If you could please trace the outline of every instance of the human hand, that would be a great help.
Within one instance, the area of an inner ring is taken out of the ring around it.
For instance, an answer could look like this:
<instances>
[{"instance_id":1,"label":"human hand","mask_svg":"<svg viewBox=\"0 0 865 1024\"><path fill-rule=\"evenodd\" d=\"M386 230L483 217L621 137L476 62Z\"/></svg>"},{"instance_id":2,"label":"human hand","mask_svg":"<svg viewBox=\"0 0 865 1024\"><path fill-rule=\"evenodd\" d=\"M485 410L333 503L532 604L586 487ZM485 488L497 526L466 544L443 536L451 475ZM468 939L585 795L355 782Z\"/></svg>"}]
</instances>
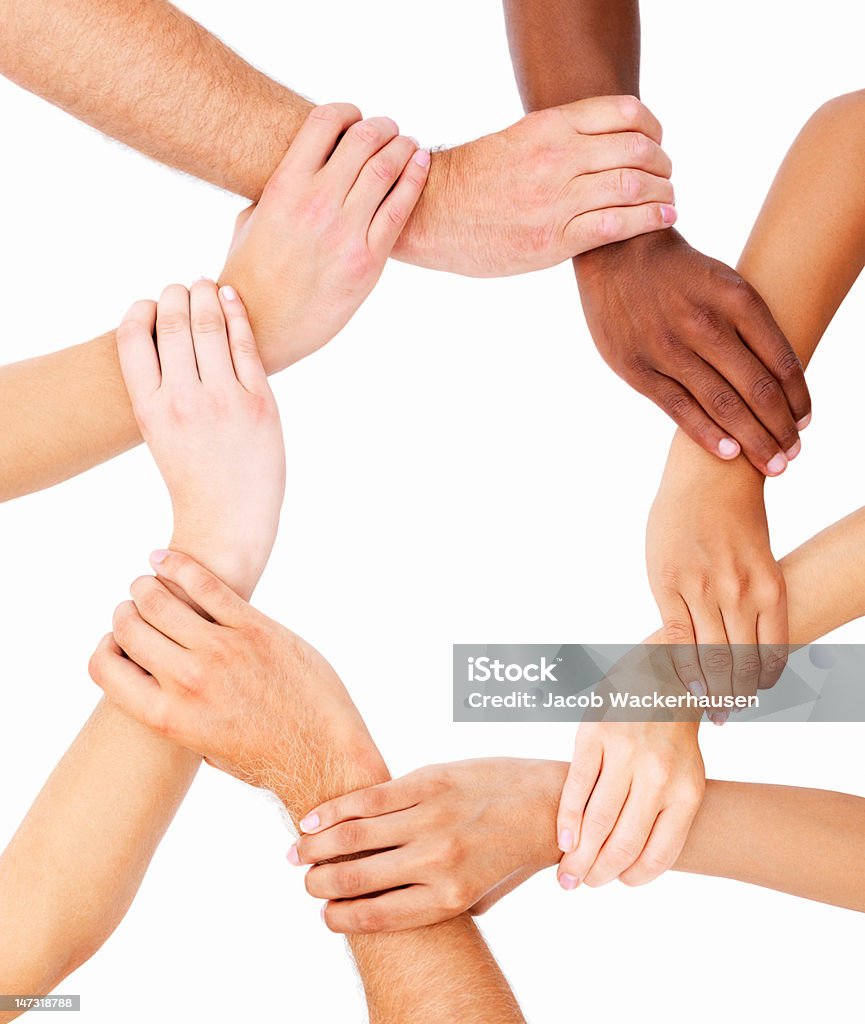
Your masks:
<instances>
[{"instance_id":1,"label":"human hand","mask_svg":"<svg viewBox=\"0 0 865 1024\"><path fill-rule=\"evenodd\" d=\"M592 98L530 114L504 130L463 145L433 154L429 183L408 226L394 248L397 258L431 268L474 276L502 276L547 268L586 250L670 226L676 219L670 161L660 146L662 129L652 114L633 96Z\"/></svg>"},{"instance_id":2,"label":"human hand","mask_svg":"<svg viewBox=\"0 0 865 1024\"><path fill-rule=\"evenodd\" d=\"M585 315L597 348L611 368L637 391L654 401L701 447L713 455L730 461L742 452L763 475L778 476L800 450L799 432L810 420L810 399L801 363L760 296L732 269L695 251L676 231L657 233L579 257L574 263Z\"/></svg>"},{"instance_id":3,"label":"human hand","mask_svg":"<svg viewBox=\"0 0 865 1024\"><path fill-rule=\"evenodd\" d=\"M277 407L263 369L244 306L230 287L218 291L212 282L201 280L189 290L177 284L164 289L158 304L144 300L133 305L116 332L120 364L137 423L169 489L174 516L173 547L206 560L212 570L247 595L257 583L274 543L285 486L284 444Z\"/></svg>"},{"instance_id":4,"label":"human hand","mask_svg":"<svg viewBox=\"0 0 865 1024\"><path fill-rule=\"evenodd\" d=\"M90 661L90 675L112 701L158 734L205 757L209 763L246 782L282 794L289 792L303 799L296 776L297 764L314 762L327 749L338 750L357 764L371 763L378 772L382 762L358 712L334 670L318 652L299 637L251 607L218 578L184 554L158 551L151 558L158 577L142 576L131 585L132 600L121 604L114 613L113 632L102 640Z\"/></svg>"},{"instance_id":5,"label":"human hand","mask_svg":"<svg viewBox=\"0 0 865 1024\"><path fill-rule=\"evenodd\" d=\"M553 762L494 757L425 767L399 779L341 796L317 807L300 822L303 835L288 853L291 864L313 865L305 876L308 893L328 901L323 919L332 931L350 933L401 930L435 924L467 911L482 912L522 881L558 860L555 838L555 809L563 778L563 765ZM322 863L336 858L360 857L340 863Z\"/></svg>"},{"instance_id":6,"label":"human hand","mask_svg":"<svg viewBox=\"0 0 865 1024\"><path fill-rule=\"evenodd\" d=\"M732 466L721 466L680 433L675 438L659 491L650 512L647 529L647 565L651 587L663 621L662 641L666 643L680 682L693 694L747 696L775 685L787 663L788 623L784 575L771 550L764 498L764 478L743 460ZM715 724L723 725L730 713L721 709L708 715Z\"/></svg>"},{"instance_id":7,"label":"human hand","mask_svg":"<svg viewBox=\"0 0 865 1024\"><path fill-rule=\"evenodd\" d=\"M697 740L698 722L583 721L578 728L574 754L561 795L557 821L558 848L564 853L558 868L559 885L570 891L583 883L595 887L618 878L629 886L648 883L673 865L678 857L701 802L705 786L705 774Z\"/></svg>"},{"instance_id":8,"label":"human hand","mask_svg":"<svg viewBox=\"0 0 865 1024\"><path fill-rule=\"evenodd\" d=\"M313 109L255 206L244 211L238 219L232 244L219 281L234 286L245 301L268 373L281 369L322 347L345 326L377 282L395 242L418 201L428 175L430 155L412 139L399 135L395 122L381 116L363 120L357 108L347 104L331 104Z\"/></svg>"}]
</instances>

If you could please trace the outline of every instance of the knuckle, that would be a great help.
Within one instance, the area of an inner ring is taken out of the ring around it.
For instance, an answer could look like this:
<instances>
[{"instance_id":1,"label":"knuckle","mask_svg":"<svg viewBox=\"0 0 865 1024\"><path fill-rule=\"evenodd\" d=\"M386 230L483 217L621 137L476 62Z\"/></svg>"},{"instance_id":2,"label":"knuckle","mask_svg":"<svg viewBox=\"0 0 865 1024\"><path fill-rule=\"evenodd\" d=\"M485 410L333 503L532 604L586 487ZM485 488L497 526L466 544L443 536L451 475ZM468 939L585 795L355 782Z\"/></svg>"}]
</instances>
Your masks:
<instances>
[{"instance_id":1,"label":"knuckle","mask_svg":"<svg viewBox=\"0 0 865 1024\"><path fill-rule=\"evenodd\" d=\"M342 895L348 896L364 892L366 891L368 878L366 872L353 864L350 866L344 867L339 870L336 876L336 887Z\"/></svg>"},{"instance_id":2,"label":"knuckle","mask_svg":"<svg viewBox=\"0 0 865 1024\"><path fill-rule=\"evenodd\" d=\"M442 908L447 912L451 914L459 914L465 909L471 901L466 885L460 880L451 880L444 888L442 892Z\"/></svg>"},{"instance_id":3,"label":"knuckle","mask_svg":"<svg viewBox=\"0 0 865 1024\"><path fill-rule=\"evenodd\" d=\"M385 210L386 215L391 224L399 228L406 223L408 219L408 211L402 204L391 201L386 205Z\"/></svg>"},{"instance_id":4,"label":"knuckle","mask_svg":"<svg viewBox=\"0 0 865 1024\"><path fill-rule=\"evenodd\" d=\"M622 866L626 866L632 864L640 854L640 845L633 837L623 837L612 844L609 849L609 862L619 870L622 870Z\"/></svg>"},{"instance_id":5,"label":"knuckle","mask_svg":"<svg viewBox=\"0 0 865 1024\"><path fill-rule=\"evenodd\" d=\"M637 161L645 161L650 155L652 148L651 140L646 136L640 132L626 133L626 138L628 153Z\"/></svg>"},{"instance_id":6,"label":"knuckle","mask_svg":"<svg viewBox=\"0 0 865 1024\"><path fill-rule=\"evenodd\" d=\"M615 823L615 816L611 812L606 810L597 809L591 811L586 818L586 827L591 834L607 836Z\"/></svg>"},{"instance_id":7,"label":"knuckle","mask_svg":"<svg viewBox=\"0 0 865 1024\"><path fill-rule=\"evenodd\" d=\"M385 921L381 912L372 901L362 901L361 905L353 910L353 925L349 930L359 933L370 933L383 930Z\"/></svg>"},{"instance_id":8,"label":"knuckle","mask_svg":"<svg viewBox=\"0 0 865 1024\"><path fill-rule=\"evenodd\" d=\"M368 121L359 121L352 125L348 130L348 134L354 136L356 140L369 145L381 142L384 138L384 133L381 127L374 122Z\"/></svg>"},{"instance_id":9,"label":"knuckle","mask_svg":"<svg viewBox=\"0 0 865 1024\"><path fill-rule=\"evenodd\" d=\"M775 378L770 376L761 376L751 385L751 398L754 405L761 408L773 406L783 399L783 391Z\"/></svg>"},{"instance_id":10,"label":"knuckle","mask_svg":"<svg viewBox=\"0 0 865 1024\"><path fill-rule=\"evenodd\" d=\"M675 389L671 389L662 394L660 404L663 410L673 419L678 421L687 419L692 410L692 401L689 395L683 391Z\"/></svg>"},{"instance_id":11,"label":"knuckle","mask_svg":"<svg viewBox=\"0 0 865 1024\"><path fill-rule=\"evenodd\" d=\"M397 175L398 169L396 164L391 160L382 157L378 157L370 162L370 168L375 177L383 182L388 183L393 181Z\"/></svg>"},{"instance_id":12,"label":"knuckle","mask_svg":"<svg viewBox=\"0 0 865 1024\"><path fill-rule=\"evenodd\" d=\"M618 104L621 113L626 122L633 125L638 122L645 109L643 104L636 96L630 95L618 96Z\"/></svg>"},{"instance_id":13,"label":"knuckle","mask_svg":"<svg viewBox=\"0 0 865 1024\"><path fill-rule=\"evenodd\" d=\"M664 631L667 642L673 644L680 644L692 642L693 637L691 624L680 620L672 619L665 622L664 627Z\"/></svg>"},{"instance_id":14,"label":"knuckle","mask_svg":"<svg viewBox=\"0 0 865 1024\"><path fill-rule=\"evenodd\" d=\"M616 188L621 197L627 200L632 200L638 198L641 192L641 179L639 174L632 169L626 168L622 168L616 174Z\"/></svg>"},{"instance_id":15,"label":"knuckle","mask_svg":"<svg viewBox=\"0 0 865 1024\"><path fill-rule=\"evenodd\" d=\"M602 242L608 242L618 237L622 227L622 220L620 215L610 210L605 210L597 219L595 228L598 239Z\"/></svg>"},{"instance_id":16,"label":"knuckle","mask_svg":"<svg viewBox=\"0 0 865 1024\"><path fill-rule=\"evenodd\" d=\"M360 807L363 814L370 816L376 816L382 811L384 804L384 798L382 792L373 788L368 789L361 793L360 798Z\"/></svg>"},{"instance_id":17,"label":"knuckle","mask_svg":"<svg viewBox=\"0 0 865 1024\"><path fill-rule=\"evenodd\" d=\"M784 351L775 359L774 370L778 378L784 382L791 382L802 377L804 372L802 364L798 356L792 348L786 347Z\"/></svg>"},{"instance_id":18,"label":"knuckle","mask_svg":"<svg viewBox=\"0 0 865 1024\"><path fill-rule=\"evenodd\" d=\"M159 314L157 320L157 330L159 334L168 335L173 335L187 331L189 328L189 321L188 316L182 313L177 312Z\"/></svg>"},{"instance_id":19,"label":"knuckle","mask_svg":"<svg viewBox=\"0 0 865 1024\"><path fill-rule=\"evenodd\" d=\"M732 420L741 416L744 407L738 395L731 388L723 387L715 390L710 399L710 406L714 415L726 420Z\"/></svg>"},{"instance_id":20,"label":"knuckle","mask_svg":"<svg viewBox=\"0 0 865 1024\"><path fill-rule=\"evenodd\" d=\"M224 321L214 313L208 312L201 312L192 317L191 326L194 333L200 335L212 335L221 333L224 328Z\"/></svg>"},{"instance_id":21,"label":"knuckle","mask_svg":"<svg viewBox=\"0 0 865 1024\"><path fill-rule=\"evenodd\" d=\"M138 338L141 333L146 331L142 324L134 320L124 320L118 326L115 331L115 337L117 342L122 345L130 342Z\"/></svg>"},{"instance_id":22,"label":"knuckle","mask_svg":"<svg viewBox=\"0 0 865 1024\"><path fill-rule=\"evenodd\" d=\"M741 654L735 659L733 669L734 680L740 683L748 684L755 688L757 679L761 670L762 664L758 651Z\"/></svg>"},{"instance_id":23,"label":"knuckle","mask_svg":"<svg viewBox=\"0 0 865 1024\"><path fill-rule=\"evenodd\" d=\"M327 125L334 125L340 122L340 113L338 108L333 104L325 104L314 107L308 115L309 120Z\"/></svg>"},{"instance_id":24,"label":"knuckle","mask_svg":"<svg viewBox=\"0 0 865 1024\"><path fill-rule=\"evenodd\" d=\"M366 830L363 824L356 821L352 821L347 823L341 828L337 837L338 846L344 852L354 852L359 850L365 846L366 836Z\"/></svg>"},{"instance_id":25,"label":"knuckle","mask_svg":"<svg viewBox=\"0 0 865 1024\"><path fill-rule=\"evenodd\" d=\"M439 838L435 845L434 862L441 867L450 868L461 859L463 852L463 845L459 837L453 834L445 834Z\"/></svg>"},{"instance_id":26,"label":"knuckle","mask_svg":"<svg viewBox=\"0 0 865 1024\"><path fill-rule=\"evenodd\" d=\"M732 667L732 655L728 647L712 647L703 652L703 658L706 666L711 672L718 673L725 673L730 671Z\"/></svg>"}]
</instances>

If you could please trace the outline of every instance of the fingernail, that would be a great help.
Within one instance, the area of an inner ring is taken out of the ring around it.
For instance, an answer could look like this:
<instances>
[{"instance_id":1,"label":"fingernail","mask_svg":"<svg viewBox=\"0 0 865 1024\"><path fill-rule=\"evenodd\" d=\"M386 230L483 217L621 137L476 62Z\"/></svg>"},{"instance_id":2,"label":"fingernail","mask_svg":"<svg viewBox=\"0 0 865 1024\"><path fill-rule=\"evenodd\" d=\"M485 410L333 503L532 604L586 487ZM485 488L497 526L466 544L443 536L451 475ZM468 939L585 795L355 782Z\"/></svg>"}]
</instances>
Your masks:
<instances>
[{"instance_id":1,"label":"fingernail","mask_svg":"<svg viewBox=\"0 0 865 1024\"><path fill-rule=\"evenodd\" d=\"M415 146L419 148L420 146L419 140L412 136L406 136Z\"/></svg>"},{"instance_id":2,"label":"fingernail","mask_svg":"<svg viewBox=\"0 0 865 1024\"><path fill-rule=\"evenodd\" d=\"M170 552L166 550L156 550L151 553L149 557L151 564L157 565L162 563L166 559Z\"/></svg>"},{"instance_id":3,"label":"fingernail","mask_svg":"<svg viewBox=\"0 0 865 1024\"><path fill-rule=\"evenodd\" d=\"M307 832L311 832L320 826L320 816L314 812L309 815L300 821L299 826L302 831Z\"/></svg>"},{"instance_id":4,"label":"fingernail","mask_svg":"<svg viewBox=\"0 0 865 1024\"><path fill-rule=\"evenodd\" d=\"M729 459L738 456L740 452L740 446L735 440L728 438L723 438L718 444L718 451L722 458Z\"/></svg>"},{"instance_id":5,"label":"fingernail","mask_svg":"<svg viewBox=\"0 0 865 1024\"><path fill-rule=\"evenodd\" d=\"M299 854L296 842L289 849L287 853L287 859L292 865L299 866L300 862Z\"/></svg>"},{"instance_id":6,"label":"fingernail","mask_svg":"<svg viewBox=\"0 0 865 1024\"><path fill-rule=\"evenodd\" d=\"M558 836L558 845L560 850L565 853L569 853L573 850L574 840L574 832L570 829L560 829Z\"/></svg>"},{"instance_id":7,"label":"fingernail","mask_svg":"<svg viewBox=\"0 0 865 1024\"><path fill-rule=\"evenodd\" d=\"M579 884L579 879L575 876L569 873L565 873L558 877L559 884L565 891L573 891Z\"/></svg>"},{"instance_id":8,"label":"fingernail","mask_svg":"<svg viewBox=\"0 0 865 1024\"><path fill-rule=\"evenodd\" d=\"M326 924L326 913L327 903L322 903L320 910L320 917L322 921Z\"/></svg>"},{"instance_id":9,"label":"fingernail","mask_svg":"<svg viewBox=\"0 0 865 1024\"><path fill-rule=\"evenodd\" d=\"M696 680L686 684L686 688L693 697L701 697L706 695L707 691L705 684L700 680Z\"/></svg>"},{"instance_id":10,"label":"fingernail","mask_svg":"<svg viewBox=\"0 0 865 1024\"><path fill-rule=\"evenodd\" d=\"M230 285L222 286L219 291L222 298L227 301L235 301L237 298L236 290Z\"/></svg>"},{"instance_id":11,"label":"fingernail","mask_svg":"<svg viewBox=\"0 0 865 1024\"><path fill-rule=\"evenodd\" d=\"M431 161L431 157L429 151L424 149L418 149L413 157L413 161L421 167L428 167Z\"/></svg>"},{"instance_id":12,"label":"fingernail","mask_svg":"<svg viewBox=\"0 0 865 1024\"><path fill-rule=\"evenodd\" d=\"M676 208L671 205L663 204L661 207L662 221L666 224L671 224L676 221L678 216Z\"/></svg>"},{"instance_id":13,"label":"fingernail","mask_svg":"<svg viewBox=\"0 0 865 1024\"><path fill-rule=\"evenodd\" d=\"M787 460L784 455L785 454L778 452L767 464L767 471L770 476L777 476L784 472L787 466Z\"/></svg>"},{"instance_id":14,"label":"fingernail","mask_svg":"<svg viewBox=\"0 0 865 1024\"><path fill-rule=\"evenodd\" d=\"M813 415L809 413L799 420L796 424L797 429L801 431L807 427L810 423Z\"/></svg>"},{"instance_id":15,"label":"fingernail","mask_svg":"<svg viewBox=\"0 0 865 1024\"><path fill-rule=\"evenodd\" d=\"M196 284L203 283L213 284L215 283L212 278L202 275L194 281L192 287Z\"/></svg>"},{"instance_id":16,"label":"fingernail","mask_svg":"<svg viewBox=\"0 0 865 1024\"><path fill-rule=\"evenodd\" d=\"M725 711L715 712L710 714L710 720L717 726L721 727L726 723L729 716L729 712Z\"/></svg>"},{"instance_id":17,"label":"fingernail","mask_svg":"<svg viewBox=\"0 0 865 1024\"><path fill-rule=\"evenodd\" d=\"M797 439L793 446L785 452L785 456L789 463L792 461L801 453L801 441Z\"/></svg>"}]
</instances>

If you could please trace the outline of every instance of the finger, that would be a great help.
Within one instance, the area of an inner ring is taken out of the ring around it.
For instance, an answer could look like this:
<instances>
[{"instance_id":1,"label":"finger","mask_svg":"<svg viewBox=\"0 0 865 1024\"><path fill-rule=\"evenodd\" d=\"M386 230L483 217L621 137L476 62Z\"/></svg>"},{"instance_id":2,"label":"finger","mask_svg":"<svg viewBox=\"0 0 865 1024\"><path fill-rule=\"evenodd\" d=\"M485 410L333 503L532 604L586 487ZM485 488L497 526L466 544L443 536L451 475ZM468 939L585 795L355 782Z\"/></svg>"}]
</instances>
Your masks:
<instances>
[{"instance_id":1,"label":"finger","mask_svg":"<svg viewBox=\"0 0 865 1024\"><path fill-rule=\"evenodd\" d=\"M777 476L785 471L788 461L775 439L754 415L737 390L708 362L700 354L683 344L678 377L700 403L708 415L726 432L735 437L749 461L764 475ZM741 350L740 339L736 338L729 343ZM717 349L713 354L713 358L717 358Z\"/></svg>"},{"instance_id":2,"label":"finger","mask_svg":"<svg viewBox=\"0 0 865 1024\"><path fill-rule=\"evenodd\" d=\"M138 577L130 587L131 596L141 618L178 645L188 649L200 647L208 642L213 636L214 626L195 612L188 604L169 591L158 579L150 575Z\"/></svg>"},{"instance_id":3,"label":"finger","mask_svg":"<svg viewBox=\"0 0 865 1024\"><path fill-rule=\"evenodd\" d=\"M404 849L380 852L374 855L332 864L321 864L310 867L305 876L305 884L308 893L316 898L333 899L358 898L416 882L422 870L407 857Z\"/></svg>"},{"instance_id":4,"label":"finger","mask_svg":"<svg viewBox=\"0 0 865 1024\"><path fill-rule=\"evenodd\" d=\"M389 255L401 232L415 208L428 179L431 161L430 153L423 149L416 149L404 167L395 185L374 214L368 233L368 245L372 251L382 257Z\"/></svg>"},{"instance_id":5,"label":"finger","mask_svg":"<svg viewBox=\"0 0 865 1024\"><path fill-rule=\"evenodd\" d=\"M103 690L106 696L134 718L153 728L159 725L165 702L165 697L156 679L124 655L111 633L100 642L89 662L89 673L94 682Z\"/></svg>"},{"instance_id":6,"label":"finger","mask_svg":"<svg viewBox=\"0 0 865 1024\"><path fill-rule=\"evenodd\" d=\"M757 638L761 664L758 689L770 689L777 683L786 667L789 650L789 632L786 590L781 576L779 592L761 604L757 620Z\"/></svg>"},{"instance_id":7,"label":"finger","mask_svg":"<svg viewBox=\"0 0 865 1024\"><path fill-rule=\"evenodd\" d=\"M312 175L323 168L336 147L340 137L350 126L361 119L361 112L353 104L333 103L316 107L310 112L294 139L283 160L272 177L268 187L289 184L294 175Z\"/></svg>"},{"instance_id":8,"label":"finger","mask_svg":"<svg viewBox=\"0 0 865 1024\"><path fill-rule=\"evenodd\" d=\"M563 105L557 108L576 132L588 135L607 134L617 132L638 132L644 134L660 145L662 138L662 127L652 112L635 96L616 96L594 97Z\"/></svg>"},{"instance_id":9,"label":"finger","mask_svg":"<svg viewBox=\"0 0 865 1024\"><path fill-rule=\"evenodd\" d=\"M563 233L563 245L569 255L574 256L598 247L670 227L678 219L675 207L663 204L649 203L632 207L617 207L577 214L566 223Z\"/></svg>"},{"instance_id":10,"label":"finger","mask_svg":"<svg viewBox=\"0 0 865 1024\"><path fill-rule=\"evenodd\" d=\"M410 809L367 819L355 819L340 823L315 834L301 835L289 850L288 861L297 866L304 864L316 864L337 858L348 857L401 845L413 836L411 832L412 813Z\"/></svg>"},{"instance_id":11,"label":"finger","mask_svg":"<svg viewBox=\"0 0 865 1024\"><path fill-rule=\"evenodd\" d=\"M590 136L584 139L579 151L579 163L574 169L576 174L594 173L625 168L636 168L666 178L671 177L672 165L670 159L661 147L650 137L639 132L620 132L620 133Z\"/></svg>"},{"instance_id":12,"label":"finger","mask_svg":"<svg viewBox=\"0 0 865 1024\"><path fill-rule=\"evenodd\" d=\"M188 556L177 552L157 551L151 554L150 561L160 578L177 584L184 593L216 623L228 626L240 626L249 615L249 605L217 577Z\"/></svg>"},{"instance_id":13,"label":"finger","mask_svg":"<svg viewBox=\"0 0 865 1024\"><path fill-rule=\"evenodd\" d=\"M124 316L115 333L118 356L124 381L131 400L135 404L155 392L161 384L161 372L153 335L156 321L157 303L144 299L133 304Z\"/></svg>"},{"instance_id":14,"label":"finger","mask_svg":"<svg viewBox=\"0 0 865 1024\"><path fill-rule=\"evenodd\" d=\"M739 599L734 601L725 601L721 609L723 624L729 643L732 660L731 677L732 693L734 697L747 697L756 694L761 667L759 650L757 644L757 612L745 606L744 602Z\"/></svg>"},{"instance_id":15,"label":"finger","mask_svg":"<svg viewBox=\"0 0 865 1024\"><path fill-rule=\"evenodd\" d=\"M647 370L629 380L638 391L657 405L697 444L706 451L724 461L731 461L742 453L739 443L719 428L690 393L679 381L655 370Z\"/></svg>"},{"instance_id":16,"label":"finger","mask_svg":"<svg viewBox=\"0 0 865 1024\"><path fill-rule=\"evenodd\" d=\"M409 776L345 794L319 805L306 815L299 823L299 827L303 833L316 833L328 828L339 822L360 818L368 818L391 813L414 806L418 802L420 795L414 789Z\"/></svg>"},{"instance_id":17,"label":"finger","mask_svg":"<svg viewBox=\"0 0 865 1024\"><path fill-rule=\"evenodd\" d=\"M662 806L660 791L650 788L636 779L619 819L584 878L585 884L595 887L609 883L633 865L642 853Z\"/></svg>"},{"instance_id":18,"label":"finger","mask_svg":"<svg viewBox=\"0 0 865 1024\"><path fill-rule=\"evenodd\" d=\"M214 282L203 279L194 283L190 290L190 319L194 351L200 379L205 383L229 382L236 379L229 350L225 321Z\"/></svg>"},{"instance_id":19,"label":"finger","mask_svg":"<svg viewBox=\"0 0 865 1024\"><path fill-rule=\"evenodd\" d=\"M600 744L583 740L578 729L574 752L560 799L557 817L557 841L559 849L564 853L569 853L576 848L587 803L598 780L602 762L602 750Z\"/></svg>"},{"instance_id":20,"label":"finger","mask_svg":"<svg viewBox=\"0 0 865 1024\"><path fill-rule=\"evenodd\" d=\"M801 362L761 296L753 289L741 282L737 282L731 290L731 315L737 330L748 347L780 386L783 396L773 393L774 405L782 415L786 409L799 431L807 426L811 416L811 399Z\"/></svg>"},{"instance_id":21,"label":"finger","mask_svg":"<svg viewBox=\"0 0 865 1024\"><path fill-rule=\"evenodd\" d=\"M658 598L658 605L662 618L665 644L676 674L681 683L695 697L707 695L708 689L703 674L696 643L696 636L688 606L680 594L665 590Z\"/></svg>"},{"instance_id":22,"label":"finger","mask_svg":"<svg viewBox=\"0 0 865 1024\"><path fill-rule=\"evenodd\" d=\"M573 192L583 212L653 203L675 205L675 195L673 186L669 179L632 168L620 168L613 170L581 175L575 178Z\"/></svg>"},{"instance_id":23,"label":"finger","mask_svg":"<svg viewBox=\"0 0 865 1024\"><path fill-rule=\"evenodd\" d=\"M721 697L732 695L732 655L724 627L721 611L707 594L686 596L694 625L703 677L706 682L710 696ZM716 724L724 724L716 717L724 711L713 710L708 713L708 717Z\"/></svg>"},{"instance_id":24,"label":"finger","mask_svg":"<svg viewBox=\"0 0 865 1024\"><path fill-rule=\"evenodd\" d=\"M404 136L398 136L389 142L363 165L345 201L345 207L367 230L381 204L393 187L411 158L417 150L417 145L414 140Z\"/></svg>"},{"instance_id":25,"label":"finger","mask_svg":"<svg viewBox=\"0 0 865 1024\"><path fill-rule=\"evenodd\" d=\"M702 348L698 350L705 361L717 368L722 379L726 378L735 390L743 399L755 418L775 442L774 455L780 449L787 461L791 461L799 454L801 447L798 431L780 385L777 380L744 344L739 336L718 329L712 338L712 349ZM707 334L711 335L713 329L709 328Z\"/></svg>"},{"instance_id":26,"label":"finger","mask_svg":"<svg viewBox=\"0 0 865 1024\"><path fill-rule=\"evenodd\" d=\"M160 684L164 687L167 681L169 666L175 667L185 653L184 649L143 620L132 600L121 603L115 610L112 623L113 634L116 642L123 652L143 669L160 680Z\"/></svg>"},{"instance_id":27,"label":"finger","mask_svg":"<svg viewBox=\"0 0 865 1024\"><path fill-rule=\"evenodd\" d=\"M375 155L381 153L398 134L398 127L392 119L385 117L372 117L355 123L348 128L322 171L320 179L339 203L345 202L354 189L365 168L369 165L374 174L381 173L384 178L390 174L390 162L383 159L379 162L374 161ZM394 173L391 183L397 178Z\"/></svg>"},{"instance_id":28,"label":"finger","mask_svg":"<svg viewBox=\"0 0 865 1024\"><path fill-rule=\"evenodd\" d=\"M562 887L568 889L576 888L584 879L597 858L601 848L612 832L627 799L632 779L629 772L602 769L601 776L587 804L582 823L578 843L574 851L563 856L557 872L559 882Z\"/></svg>"},{"instance_id":29,"label":"finger","mask_svg":"<svg viewBox=\"0 0 865 1024\"><path fill-rule=\"evenodd\" d=\"M243 387L254 393L259 393L268 388L267 378L245 307L234 287L226 285L219 289L219 298L227 326L229 349L235 375Z\"/></svg>"},{"instance_id":30,"label":"finger","mask_svg":"<svg viewBox=\"0 0 865 1024\"><path fill-rule=\"evenodd\" d=\"M199 381L191 332L189 294L186 288L180 285L168 285L161 294L157 308L156 326L157 348L161 370L163 386L175 384L182 385Z\"/></svg>"},{"instance_id":31,"label":"finger","mask_svg":"<svg viewBox=\"0 0 865 1024\"><path fill-rule=\"evenodd\" d=\"M645 884L653 880L676 863L686 842L689 831L699 806L699 802L691 803L672 804L663 809L656 819L650 835L640 856L634 864L620 875L620 880L630 886L635 886Z\"/></svg>"},{"instance_id":32,"label":"finger","mask_svg":"<svg viewBox=\"0 0 865 1024\"><path fill-rule=\"evenodd\" d=\"M384 931L391 932L431 925L458 916L438 909L433 902L434 894L430 886L412 885L407 888L388 892L370 899L327 902L323 909L322 920L331 931L344 934L365 934Z\"/></svg>"}]
</instances>

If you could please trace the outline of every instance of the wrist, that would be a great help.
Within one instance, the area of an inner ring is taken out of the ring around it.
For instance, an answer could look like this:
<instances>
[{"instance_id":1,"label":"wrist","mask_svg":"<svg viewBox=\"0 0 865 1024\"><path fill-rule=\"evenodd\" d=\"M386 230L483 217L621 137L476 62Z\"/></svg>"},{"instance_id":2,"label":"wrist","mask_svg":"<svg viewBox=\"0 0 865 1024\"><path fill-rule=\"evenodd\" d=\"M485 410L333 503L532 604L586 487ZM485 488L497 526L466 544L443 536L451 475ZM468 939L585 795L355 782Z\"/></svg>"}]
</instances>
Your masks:
<instances>
[{"instance_id":1,"label":"wrist","mask_svg":"<svg viewBox=\"0 0 865 1024\"><path fill-rule=\"evenodd\" d=\"M237 537L224 539L209 533L204 524L197 529L182 521L175 527L168 549L188 555L213 573L245 600L249 600L262 574L270 553L270 547L265 551L262 546L257 547L239 542Z\"/></svg>"},{"instance_id":2,"label":"wrist","mask_svg":"<svg viewBox=\"0 0 865 1024\"><path fill-rule=\"evenodd\" d=\"M762 502L766 478L742 455L729 462L722 461L704 450L681 431L677 430L672 442L663 476L662 487L677 490L686 489L693 494L695 487L702 493L713 497L724 495L727 502L734 495L739 500L751 498Z\"/></svg>"},{"instance_id":3,"label":"wrist","mask_svg":"<svg viewBox=\"0 0 865 1024\"><path fill-rule=\"evenodd\" d=\"M441 212L448 205L443 200L447 193L454 150L433 150L426 184L411 216L397 239L391 255L398 260L430 269L447 269L448 247L446 242L442 242L441 237L444 233Z\"/></svg>"}]
</instances>

